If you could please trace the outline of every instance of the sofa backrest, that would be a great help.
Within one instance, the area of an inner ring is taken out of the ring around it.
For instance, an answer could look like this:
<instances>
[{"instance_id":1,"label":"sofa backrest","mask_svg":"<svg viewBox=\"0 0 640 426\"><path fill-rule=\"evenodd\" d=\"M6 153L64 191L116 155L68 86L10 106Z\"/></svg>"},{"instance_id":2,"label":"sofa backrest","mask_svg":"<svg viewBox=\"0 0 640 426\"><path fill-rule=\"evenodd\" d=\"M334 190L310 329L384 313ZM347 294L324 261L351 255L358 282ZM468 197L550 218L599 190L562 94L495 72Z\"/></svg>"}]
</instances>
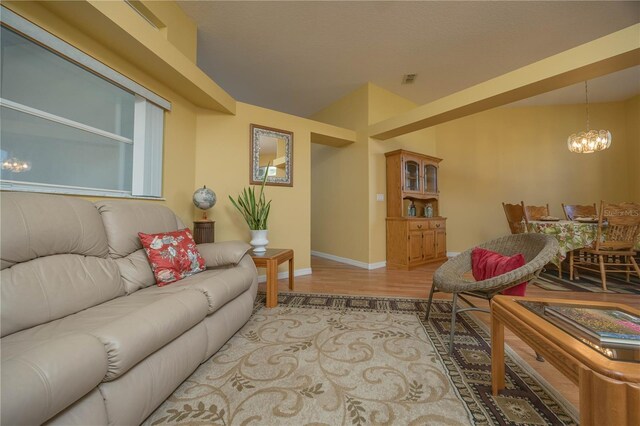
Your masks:
<instances>
[{"instance_id":1,"label":"sofa backrest","mask_svg":"<svg viewBox=\"0 0 640 426\"><path fill-rule=\"evenodd\" d=\"M155 284L155 279L137 232L150 234L174 231L185 228L181 220L167 207L153 202L113 200L103 200L95 203L96 207L102 218L106 232L110 257L114 259L119 268L127 294L132 293L142 288Z\"/></svg>"},{"instance_id":2,"label":"sofa backrest","mask_svg":"<svg viewBox=\"0 0 640 426\"><path fill-rule=\"evenodd\" d=\"M107 237L100 216L92 203L81 198L53 195L12 192L1 192L0 197L0 296L1 332L2 336L57 319L125 294L122 280L115 262L108 257Z\"/></svg>"}]
</instances>

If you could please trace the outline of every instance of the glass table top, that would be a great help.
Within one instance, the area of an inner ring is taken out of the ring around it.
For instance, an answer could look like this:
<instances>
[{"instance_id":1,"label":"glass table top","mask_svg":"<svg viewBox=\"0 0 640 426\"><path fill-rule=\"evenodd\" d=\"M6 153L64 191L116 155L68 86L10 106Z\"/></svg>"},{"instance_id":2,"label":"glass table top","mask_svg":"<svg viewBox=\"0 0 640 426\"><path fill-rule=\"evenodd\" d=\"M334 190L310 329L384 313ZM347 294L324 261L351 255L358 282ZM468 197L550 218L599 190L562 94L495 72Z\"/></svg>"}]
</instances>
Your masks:
<instances>
[{"instance_id":1,"label":"glass table top","mask_svg":"<svg viewBox=\"0 0 640 426\"><path fill-rule=\"evenodd\" d=\"M640 318L622 308L612 308L603 306L567 304L518 300L519 304L560 329L587 346L613 360L640 363Z\"/></svg>"}]
</instances>

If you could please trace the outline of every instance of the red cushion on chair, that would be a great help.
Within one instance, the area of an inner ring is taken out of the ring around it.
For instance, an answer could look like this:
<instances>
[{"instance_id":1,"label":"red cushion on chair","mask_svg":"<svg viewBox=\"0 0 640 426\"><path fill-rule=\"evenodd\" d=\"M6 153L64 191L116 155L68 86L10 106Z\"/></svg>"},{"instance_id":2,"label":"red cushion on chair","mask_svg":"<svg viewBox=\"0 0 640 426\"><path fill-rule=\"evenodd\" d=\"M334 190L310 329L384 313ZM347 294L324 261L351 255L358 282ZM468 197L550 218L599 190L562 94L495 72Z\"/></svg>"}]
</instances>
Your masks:
<instances>
[{"instance_id":1,"label":"red cushion on chair","mask_svg":"<svg viewBox=\"0 0 640 426\"><path fill-rule=\"evenodd\" d=\"M197 248L195 242L189 229L178 230L178 231L155 234L138 233L139 237L147 255L158 286L162 286L177 281L186 277L205 270L206 265Z\"/></svg>"},{"instance_id":2,"label":"red cushion on chair","mask_svg":"<svg viewBox=\"0 0 640 426\"><path fill-rule=\"evenodd\" d=\"M522 254L517 254L511 257L502 255L492 251L481 248L474 248L471 255L472 265L472 273L475 280L478 281L489 279L516 269L525 265L526 261ZM518 296L525 296L527 282L524 282L501 292L502 294Z\"/></svg>"}]
</instances>

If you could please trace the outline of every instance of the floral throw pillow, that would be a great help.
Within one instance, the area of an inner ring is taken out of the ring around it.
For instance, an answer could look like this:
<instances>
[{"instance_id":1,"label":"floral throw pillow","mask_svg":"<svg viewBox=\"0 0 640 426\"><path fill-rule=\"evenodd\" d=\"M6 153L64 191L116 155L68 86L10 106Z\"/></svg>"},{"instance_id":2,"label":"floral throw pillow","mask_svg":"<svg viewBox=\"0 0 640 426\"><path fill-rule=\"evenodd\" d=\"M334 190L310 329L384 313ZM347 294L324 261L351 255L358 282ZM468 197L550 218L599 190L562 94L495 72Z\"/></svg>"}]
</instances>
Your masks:
<instances>
[{"instance_id":1,"label":"floral throw pillow","mask_svg":"<svg viewBox=\"0 0 640 426\"><path fill-rule=\"evenodd\" d=\"M162 286L179 280L202 271L206 269L205 262L198 250L195 242L189 229L186 228L178 231L155 234L138 233L140 239L146 253L155 277L158 286Z\"/></svg>"}]
</instances>

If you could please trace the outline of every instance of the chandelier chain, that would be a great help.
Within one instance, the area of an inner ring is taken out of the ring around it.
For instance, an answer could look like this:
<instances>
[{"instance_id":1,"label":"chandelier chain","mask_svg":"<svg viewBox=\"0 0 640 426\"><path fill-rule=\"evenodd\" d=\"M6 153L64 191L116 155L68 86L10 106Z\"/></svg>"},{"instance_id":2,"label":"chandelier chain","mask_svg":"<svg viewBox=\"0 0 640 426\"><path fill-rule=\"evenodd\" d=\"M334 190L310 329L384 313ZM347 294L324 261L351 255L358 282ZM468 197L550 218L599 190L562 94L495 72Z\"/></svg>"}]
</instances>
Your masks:
<instances>
[{"instance_id":1,"label":"chandelier chain","mask_svg":"<svg viewBox=\"0 0 640 426\"><path fill-rule=\"evenodd\" d=\"M586 123L587 133L590 129L589 115L589 111L588 92L587 82L585 79L585 86L586 114L586 118L587 118Z\"/></svg>"}]
</instances>

